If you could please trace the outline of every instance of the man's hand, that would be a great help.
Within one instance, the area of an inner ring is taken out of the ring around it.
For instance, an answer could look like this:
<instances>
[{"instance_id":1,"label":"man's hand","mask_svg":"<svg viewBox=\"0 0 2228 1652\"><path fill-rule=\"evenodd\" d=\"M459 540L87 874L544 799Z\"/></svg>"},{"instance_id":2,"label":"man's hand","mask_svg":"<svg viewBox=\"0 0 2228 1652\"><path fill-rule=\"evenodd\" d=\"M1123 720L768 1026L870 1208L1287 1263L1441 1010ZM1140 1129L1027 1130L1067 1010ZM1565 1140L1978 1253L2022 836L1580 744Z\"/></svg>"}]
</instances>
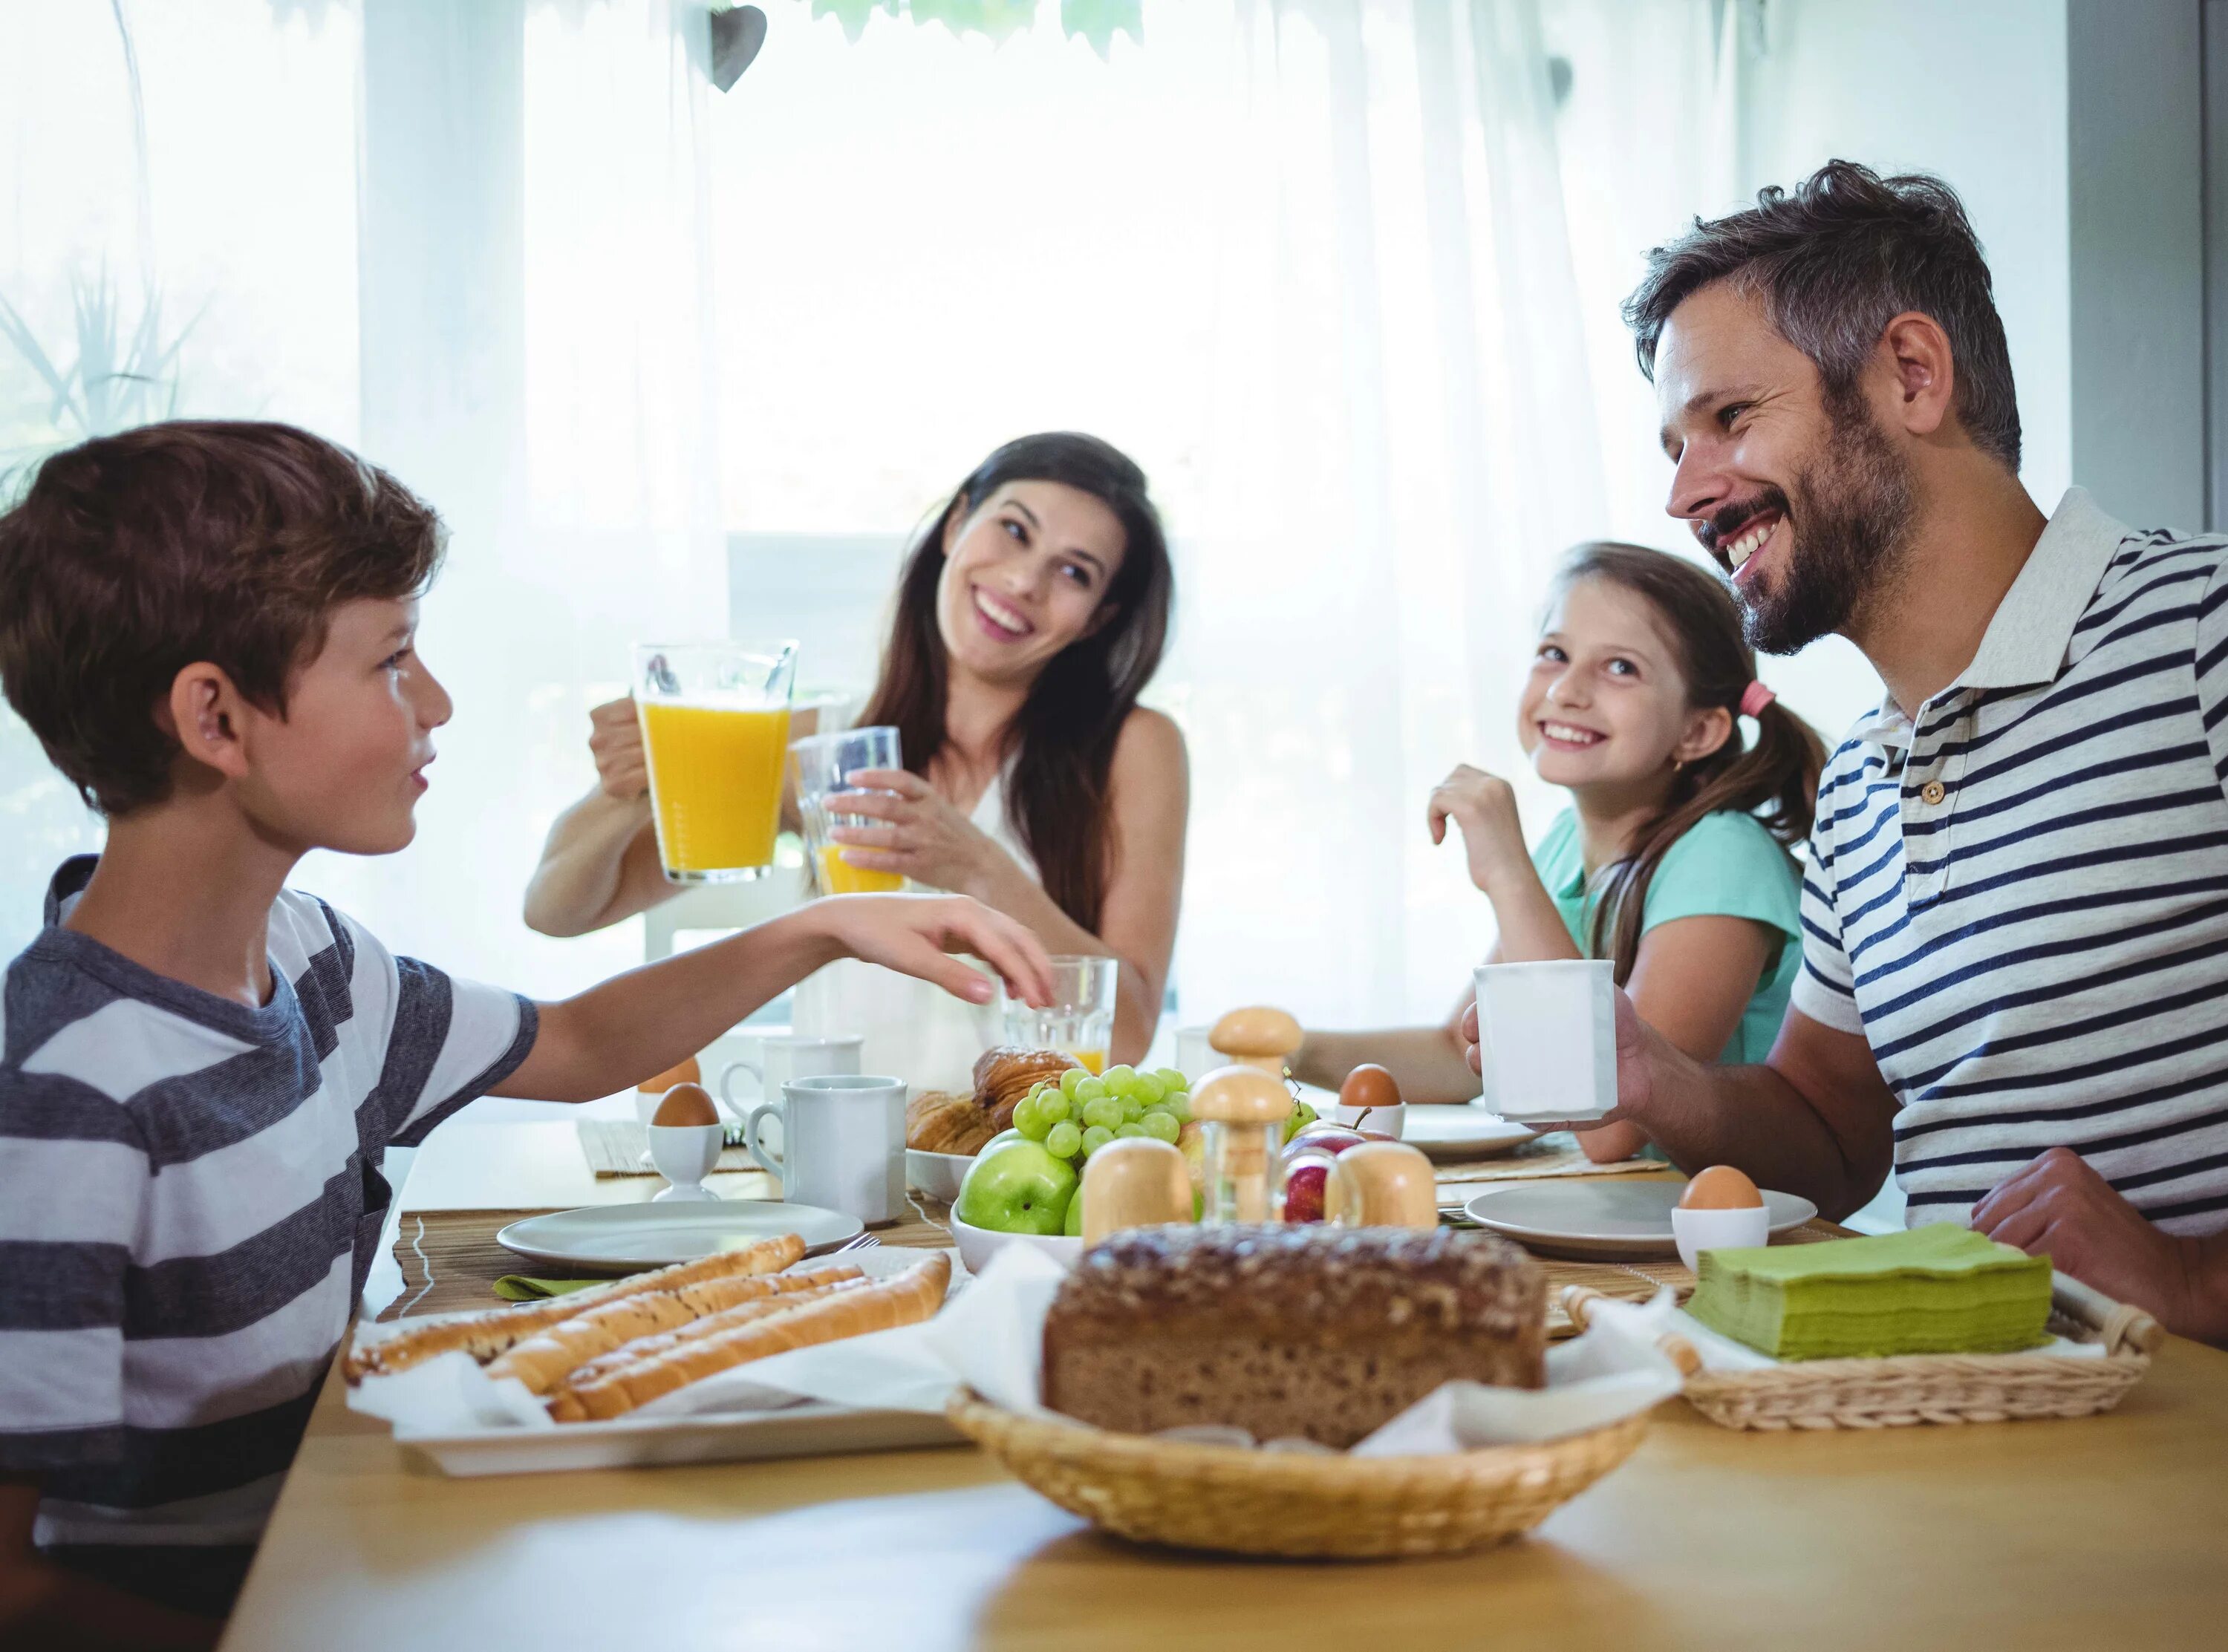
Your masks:
<instances>
[{"instance_id":1,"label":"man's hand","mask_svg":"<svg viewBox=\"0 0 2228 1652\"><path fill-rule=\"evenodd\" d=\"M1434 845L1444 843L1447 823L1451 820L1463 830L1471 882L1482 891L1491 895L1495 883L1515 867L1531 868L1514 793L1507 781L1469 765L1458 765L1431 794L1427 808L1427 827Z\"/></svg>"},{"instance_id":2,"label":"man's hand","mask_svg":"<svg viewBox=\"0 0 2228 1652\"><path fill-rule=\"evenodd\" d=\"M1621 988L1614 991L1617 1035L1617 1104L1600 1119L1580 1121L1542 1122L1531 1126L1543 1132L1559 1130L1588 1131L1612 1122L1643 1120L1649 1109L1655 1081L1655 1067L1663 1061L1685 1059L1676 1049L1642 1020L1627 994ZM1474 999L1461 1018L1460 1028L1470 1070L1482 1077L1478 1009Z\"/></svg>"},{"instance_id":3,"label":"man's hand","mask_svg":"<svg viewBox=\"0 0 2228 1652\"><path fill-rule=\"evenodd\" d=\"M2048 1254L2055 1268L2117 1300L2145 1310L2175 1333L2214 1342L2228 1336L2228 1330L2209 1309L2200 1275L2202 1256L2199 1241L2177 1239L2154 1226L2081 1157L2063 1146L2052 1148L1997 1186L1974 1210L1970 1225L1978 1232L2032 1254Z\"/></svg>"},{"instance_id":4,"label":"man's hand","mask_svg":"<svg viewBox=\"0 0 2228 1652\"><path fill-rule=\"evenodd\" d=\"M635 702L630 695L597 706L590 711L592 729L589 744L597 769L599 788L607 795L624 803L641 799L649 790L647 760Z\"/></svg>"},{"instance_id":5,"label":"man's hand","mask_svg":"<svg viewBox=\"0 0 2228 1652\"><path fill-rule=\"evenodd\" d=\"M1053 995L1050 960L1041 942L1030 929L1011 918L965 896L896 895L829 896L805 909L819 916L830 937L848 954L929 981L971 1003L988 1002L992 986L980 973L948 954L964 951L983 959L1003 978L1010 993L1040 1009L1049 1005Z\"/></svg>"}]
</instances>

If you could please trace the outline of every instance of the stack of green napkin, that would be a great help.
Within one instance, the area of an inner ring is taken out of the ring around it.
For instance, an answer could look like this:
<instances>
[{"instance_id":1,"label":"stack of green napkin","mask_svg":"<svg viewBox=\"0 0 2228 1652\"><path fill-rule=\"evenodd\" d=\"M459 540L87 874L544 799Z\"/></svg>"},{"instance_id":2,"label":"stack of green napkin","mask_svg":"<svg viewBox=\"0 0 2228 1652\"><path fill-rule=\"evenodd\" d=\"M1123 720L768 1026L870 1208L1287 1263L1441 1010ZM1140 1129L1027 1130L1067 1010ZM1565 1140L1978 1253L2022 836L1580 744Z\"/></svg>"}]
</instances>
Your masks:
<instances>
[{"instance_id":1,"label":"stack of green napkin","mask_svg":"<svg viewBox=\"0 0 2228 1652\"><path fill-rule=\"evenodd\" d=\"M1699 1283L1687 1311L1706 1326L1779 1360L1931 1353L2009 1352L2043 1343L2051 1301L2052 1268L2047 1257L2032 1257L1961 1227L1941 1223L1884 1235L1779 1247L1707 1250L1700 1256Z\"/></svg>"}]
</instances>

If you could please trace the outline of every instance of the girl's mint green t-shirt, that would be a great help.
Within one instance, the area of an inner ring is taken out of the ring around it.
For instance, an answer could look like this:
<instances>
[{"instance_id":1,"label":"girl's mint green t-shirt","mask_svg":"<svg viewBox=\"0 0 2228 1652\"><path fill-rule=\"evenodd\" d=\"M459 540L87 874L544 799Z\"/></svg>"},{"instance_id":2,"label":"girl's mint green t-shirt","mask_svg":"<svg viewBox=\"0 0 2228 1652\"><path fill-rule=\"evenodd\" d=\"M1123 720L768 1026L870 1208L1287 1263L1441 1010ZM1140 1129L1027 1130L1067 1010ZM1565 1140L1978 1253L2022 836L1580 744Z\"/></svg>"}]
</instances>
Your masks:
<instances>
[{"instance_id":1,"label":"girl's mint green t-shirt","mask_svg":"<svg viewBox=\"0 0 2228 1652\"><path fill-rule=\"evenodd\" d=\"M1669 848L1650 883L1645 901L1642 934L1674 919L1701 915L1725 915L1749 919L1776 931L1781 939L1732 1037L1719 1058L1726 1064L1763 1062L1778 1033L1801 958L1798 873L1789 855L1753 816L1736 811L1721 811L1706 816ZM1532 856L1539 874L1582 953L1588 952L1593 904L1589 898L1575 813L1568 808L1557 817Z\"/></svg>"}]
</instances>

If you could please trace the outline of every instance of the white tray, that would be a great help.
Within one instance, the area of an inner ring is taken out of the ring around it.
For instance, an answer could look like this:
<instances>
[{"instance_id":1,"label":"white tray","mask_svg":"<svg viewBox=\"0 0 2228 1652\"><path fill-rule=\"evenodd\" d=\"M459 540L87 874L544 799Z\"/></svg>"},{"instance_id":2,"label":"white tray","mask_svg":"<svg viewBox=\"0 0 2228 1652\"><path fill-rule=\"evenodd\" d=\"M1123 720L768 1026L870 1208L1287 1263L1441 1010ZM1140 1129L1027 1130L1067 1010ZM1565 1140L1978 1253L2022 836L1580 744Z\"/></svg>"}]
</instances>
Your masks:
<instances>
[{"instance_id":1,"label":"white tray","mask_svg":"<svg viewBox=\"0 0 2228 1652\"><path fill-rule=\"evenodd\" d=\"M397 1443L423 1452L450 1477L470 1477L845 1454L964 1443L940 1414L894 1411L866 1411L818 1402L805 1402L781 1411L650 1419L572 1423L548 1429L504 1426L446 1434L395 1433Z\"/></svg>"}]
</instances>

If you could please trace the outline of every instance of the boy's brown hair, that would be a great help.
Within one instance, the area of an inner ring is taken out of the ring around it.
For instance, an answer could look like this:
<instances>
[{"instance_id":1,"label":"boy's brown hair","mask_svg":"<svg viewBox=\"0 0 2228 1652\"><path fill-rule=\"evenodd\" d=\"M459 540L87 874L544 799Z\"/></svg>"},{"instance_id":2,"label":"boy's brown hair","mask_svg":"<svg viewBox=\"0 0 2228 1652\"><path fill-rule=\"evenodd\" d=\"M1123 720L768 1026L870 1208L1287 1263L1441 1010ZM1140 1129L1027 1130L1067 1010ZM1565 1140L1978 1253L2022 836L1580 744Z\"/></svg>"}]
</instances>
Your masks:
<instances>
[{"instance_id":1,"label":"boy's brown hair","mask_svg":"<svg viewBox=\"0 0 2228 1652\"><path fill-rule=\"evenodd\" d=\"M322 648L331 609L349 599L406 597L424 590L439 564L444 539L437 514L383 471L310 432L273 423L176 421L93 439L44 460L21 501L0 518L0 686L60 769L94 808L115 817L165 799L180 744L155 718L179 670L199 660L217 665L255 705L283 716L291 674Z\"/></svg>"}]
</instances>

